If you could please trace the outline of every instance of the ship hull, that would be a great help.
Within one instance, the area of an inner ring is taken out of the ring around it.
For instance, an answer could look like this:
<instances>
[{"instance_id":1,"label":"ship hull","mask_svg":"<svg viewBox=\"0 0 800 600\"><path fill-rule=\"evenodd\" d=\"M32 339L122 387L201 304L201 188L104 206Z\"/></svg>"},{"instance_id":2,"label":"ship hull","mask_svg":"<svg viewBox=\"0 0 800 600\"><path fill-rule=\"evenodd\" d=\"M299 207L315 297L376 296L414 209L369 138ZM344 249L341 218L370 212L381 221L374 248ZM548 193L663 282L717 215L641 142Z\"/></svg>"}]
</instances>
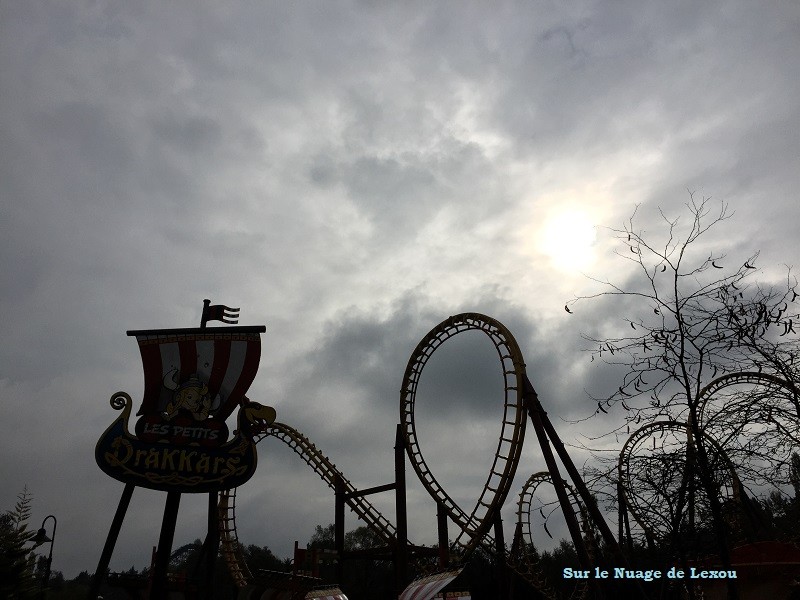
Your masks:
<instances>
[{"instance_id":1,"label":"ship hull","mask_svg":"<svg viewBox=\"0 0 800 600\"><path fill-rule=\"evenodd\" d=\"M127 425L127 414L121 414L106 430L96 445L95 456L98 466L109 476L122 482L156 490L189 493L199 493L238 487L250 479L256 470L257 462L256 447L252 440L240 430L228 441L215 447L144 441L129 433Z\"/></svg>"}]
</instances>

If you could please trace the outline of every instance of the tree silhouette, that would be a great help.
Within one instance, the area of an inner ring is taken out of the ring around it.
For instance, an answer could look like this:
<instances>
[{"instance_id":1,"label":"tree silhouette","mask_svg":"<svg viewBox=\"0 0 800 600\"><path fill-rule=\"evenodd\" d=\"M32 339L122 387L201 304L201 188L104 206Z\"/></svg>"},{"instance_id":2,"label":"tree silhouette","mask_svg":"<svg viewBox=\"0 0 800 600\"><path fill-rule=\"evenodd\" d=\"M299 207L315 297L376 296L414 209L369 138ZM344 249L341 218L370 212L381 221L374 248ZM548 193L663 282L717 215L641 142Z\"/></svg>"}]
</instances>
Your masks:
<instances>
[{"instance_id":1,"label":"tree silhouette","mask_svg":"<svg viewBox=\"0 0 800 600\"><path fill-rule=\"evenodd\" d=\"M598 413L621 407L626 417L611 435L627 434L641 426L658 421L684 422L688 429L684 474L679 474L677 489L687 497L674 505L676 511L691 509L691 482L696 479L705 492L711 526L723 566L729 566L728 538L718 476L713 465L716 455L704 434L709 422L708 435L722 435L721 446L732 458L736 471L753 475L769 471L768 481L776 483L788 482L790 457L785 441L799 438L800 397L795 386L800 354L796 333L800 330L797 308L797 282L789 269L783 284L766 285L755 281L757 252L736 264L724 254L711 251L704 235L726 222L732 214L724 202L713 212L709 199L697 201L690 193L687 223L661 212L663 232L647 233L635 224L636 211L622 228L610 229L622 248L615 253L635 265L635 275L623 283L589 277L601 285L600 291L573 299L564 307L574 314L589 300L611 299L624 314L616 331L584 334L592 361L603 361L622 371L620 382L609 394L591 396ZM741 407L764 407L764 422L777 422L780 435L760 436L761 445L753 443L752 436L764 431L752 425L760 409L737 421L717 410L726 403L712 402L702 391L720 378L741 372L771 375L787 385L765 387L762 381L727 389L728 403L734 396ZM779 420L768 410L779 387L782 395ZM729 588L730 598L736 598L735 589Z\"/></svg>"},{"instance_id":2,"label":"tree silhouette","mask_svg":"<svg viewBox=\"0 0 800 600\"><path fill-rule=\"evenodd\" d=\"M33 533L27 530L27 523L30 517L32 498L26 487L19 495L14 508L0 515L0 596L9 599L25 599L34 597L36 583L34 575L34 556L27 544L33 539Z\"/></svg>"}]
</instances>

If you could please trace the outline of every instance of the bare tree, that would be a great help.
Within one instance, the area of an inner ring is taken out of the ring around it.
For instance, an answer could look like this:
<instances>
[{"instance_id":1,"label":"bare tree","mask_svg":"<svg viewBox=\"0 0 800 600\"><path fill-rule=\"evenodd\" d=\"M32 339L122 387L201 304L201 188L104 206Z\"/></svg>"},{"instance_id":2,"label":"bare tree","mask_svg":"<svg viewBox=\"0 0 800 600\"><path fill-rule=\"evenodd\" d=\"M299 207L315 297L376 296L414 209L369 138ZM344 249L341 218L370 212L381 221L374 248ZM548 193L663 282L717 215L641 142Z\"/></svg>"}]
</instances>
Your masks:
<instances>
[{"instance_id":1,"label":"bare tree","mask_svg":"<svg viewBox=\"0 0 800 600\"><path fill-rule=\"evenodd\" d=\"M704 489L711 521L723 566L729 566L728 542L719 490L721 486L712 467L714 453L705 438L704 431L725 437L718 441L731 457L736 469L751 473L763 471L756 463L768 461L772 478L789 477L790 454L777 440L797 439L800 419L800 398L796 386L800 357L797 281L788 270L785 282L769 286L755 281L757 252L733 266L724 254L709 250L704 235L725 223L732 216L725 202L714 212L708 198L698 201L690 194L686 223L661 211L663 235L647 233L635 226L636 210L624 227L611 230L621 246L616 255L635 264L635 276L623 284L591 277L602 289L596 293L575 298L565 307L568 312L580 311L580 305L592 299L614 298L629 314L621 318L618 333L585 335L592 361L600 360L623 369L620 384L608 395L591 397L597 403L596 414L620 406L625 412L625 420L611 434L630 433L631 428L664 419L688 424L692 459L687 461L683 479L689 483L696 477ZM733 396L741 407L752 408L743 419L737 410L737 420L719 409L725 405L711 399L725 388L729 403ZM781 436L760 435L760 446L747 436L764 432L763 423L779 428ZM676 508L683 511L685 503L678 502ZM751 380L739 375L752 374Z\"/></svg>"}]
</instances>

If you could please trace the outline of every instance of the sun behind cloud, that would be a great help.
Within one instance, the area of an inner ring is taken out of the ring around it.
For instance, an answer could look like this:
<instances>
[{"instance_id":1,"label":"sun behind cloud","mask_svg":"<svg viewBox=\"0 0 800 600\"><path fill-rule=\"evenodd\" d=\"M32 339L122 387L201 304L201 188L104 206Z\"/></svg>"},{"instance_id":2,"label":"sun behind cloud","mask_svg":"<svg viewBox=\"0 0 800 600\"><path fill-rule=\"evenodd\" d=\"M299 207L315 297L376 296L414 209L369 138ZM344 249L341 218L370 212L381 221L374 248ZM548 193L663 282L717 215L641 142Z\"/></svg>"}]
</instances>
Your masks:
<instances>
[{"instance_id":1,"label":"sun behind cloud","mask_svg":"<svg viewBox=\"0 0 800 600\"><path fill-rule=\"evenodd\" d=\"M549 257L553 265L561 271L582 271L591 265L594 259L594 247L596 236L596 227L587 212L579 209L566 209L551 213L545 220L539 234L540 238L538 248L542 253Z\"/></svg>"}]
</instances>

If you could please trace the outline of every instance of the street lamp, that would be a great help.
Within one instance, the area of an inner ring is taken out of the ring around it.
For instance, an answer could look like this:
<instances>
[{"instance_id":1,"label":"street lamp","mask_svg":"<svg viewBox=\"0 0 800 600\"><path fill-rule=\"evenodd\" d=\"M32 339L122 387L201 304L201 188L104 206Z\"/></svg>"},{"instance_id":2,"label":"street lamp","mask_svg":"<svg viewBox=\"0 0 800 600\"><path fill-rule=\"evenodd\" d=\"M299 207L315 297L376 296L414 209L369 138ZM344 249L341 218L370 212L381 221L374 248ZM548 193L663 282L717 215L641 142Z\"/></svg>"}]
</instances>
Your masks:
<instances>
[{"instance_id":1,"label":"street lamp","mask_svg":"<svg viewBox=\"0 0 800 600\"><path fill-rule=\"evenodd\" d=\"M42 582L40 590L40 597L44 597L45 590L49 581L51 566L54 541L56 531L57 523L56 517L53 515L48 515L43 521L41 526L33 540L35 547L47 542L50 542L50 547L49 554L46 565L45 576ZM52 537L48 538L45 529L45 522L52 517L53 523Z\"/></svg>"}]
</instances>

